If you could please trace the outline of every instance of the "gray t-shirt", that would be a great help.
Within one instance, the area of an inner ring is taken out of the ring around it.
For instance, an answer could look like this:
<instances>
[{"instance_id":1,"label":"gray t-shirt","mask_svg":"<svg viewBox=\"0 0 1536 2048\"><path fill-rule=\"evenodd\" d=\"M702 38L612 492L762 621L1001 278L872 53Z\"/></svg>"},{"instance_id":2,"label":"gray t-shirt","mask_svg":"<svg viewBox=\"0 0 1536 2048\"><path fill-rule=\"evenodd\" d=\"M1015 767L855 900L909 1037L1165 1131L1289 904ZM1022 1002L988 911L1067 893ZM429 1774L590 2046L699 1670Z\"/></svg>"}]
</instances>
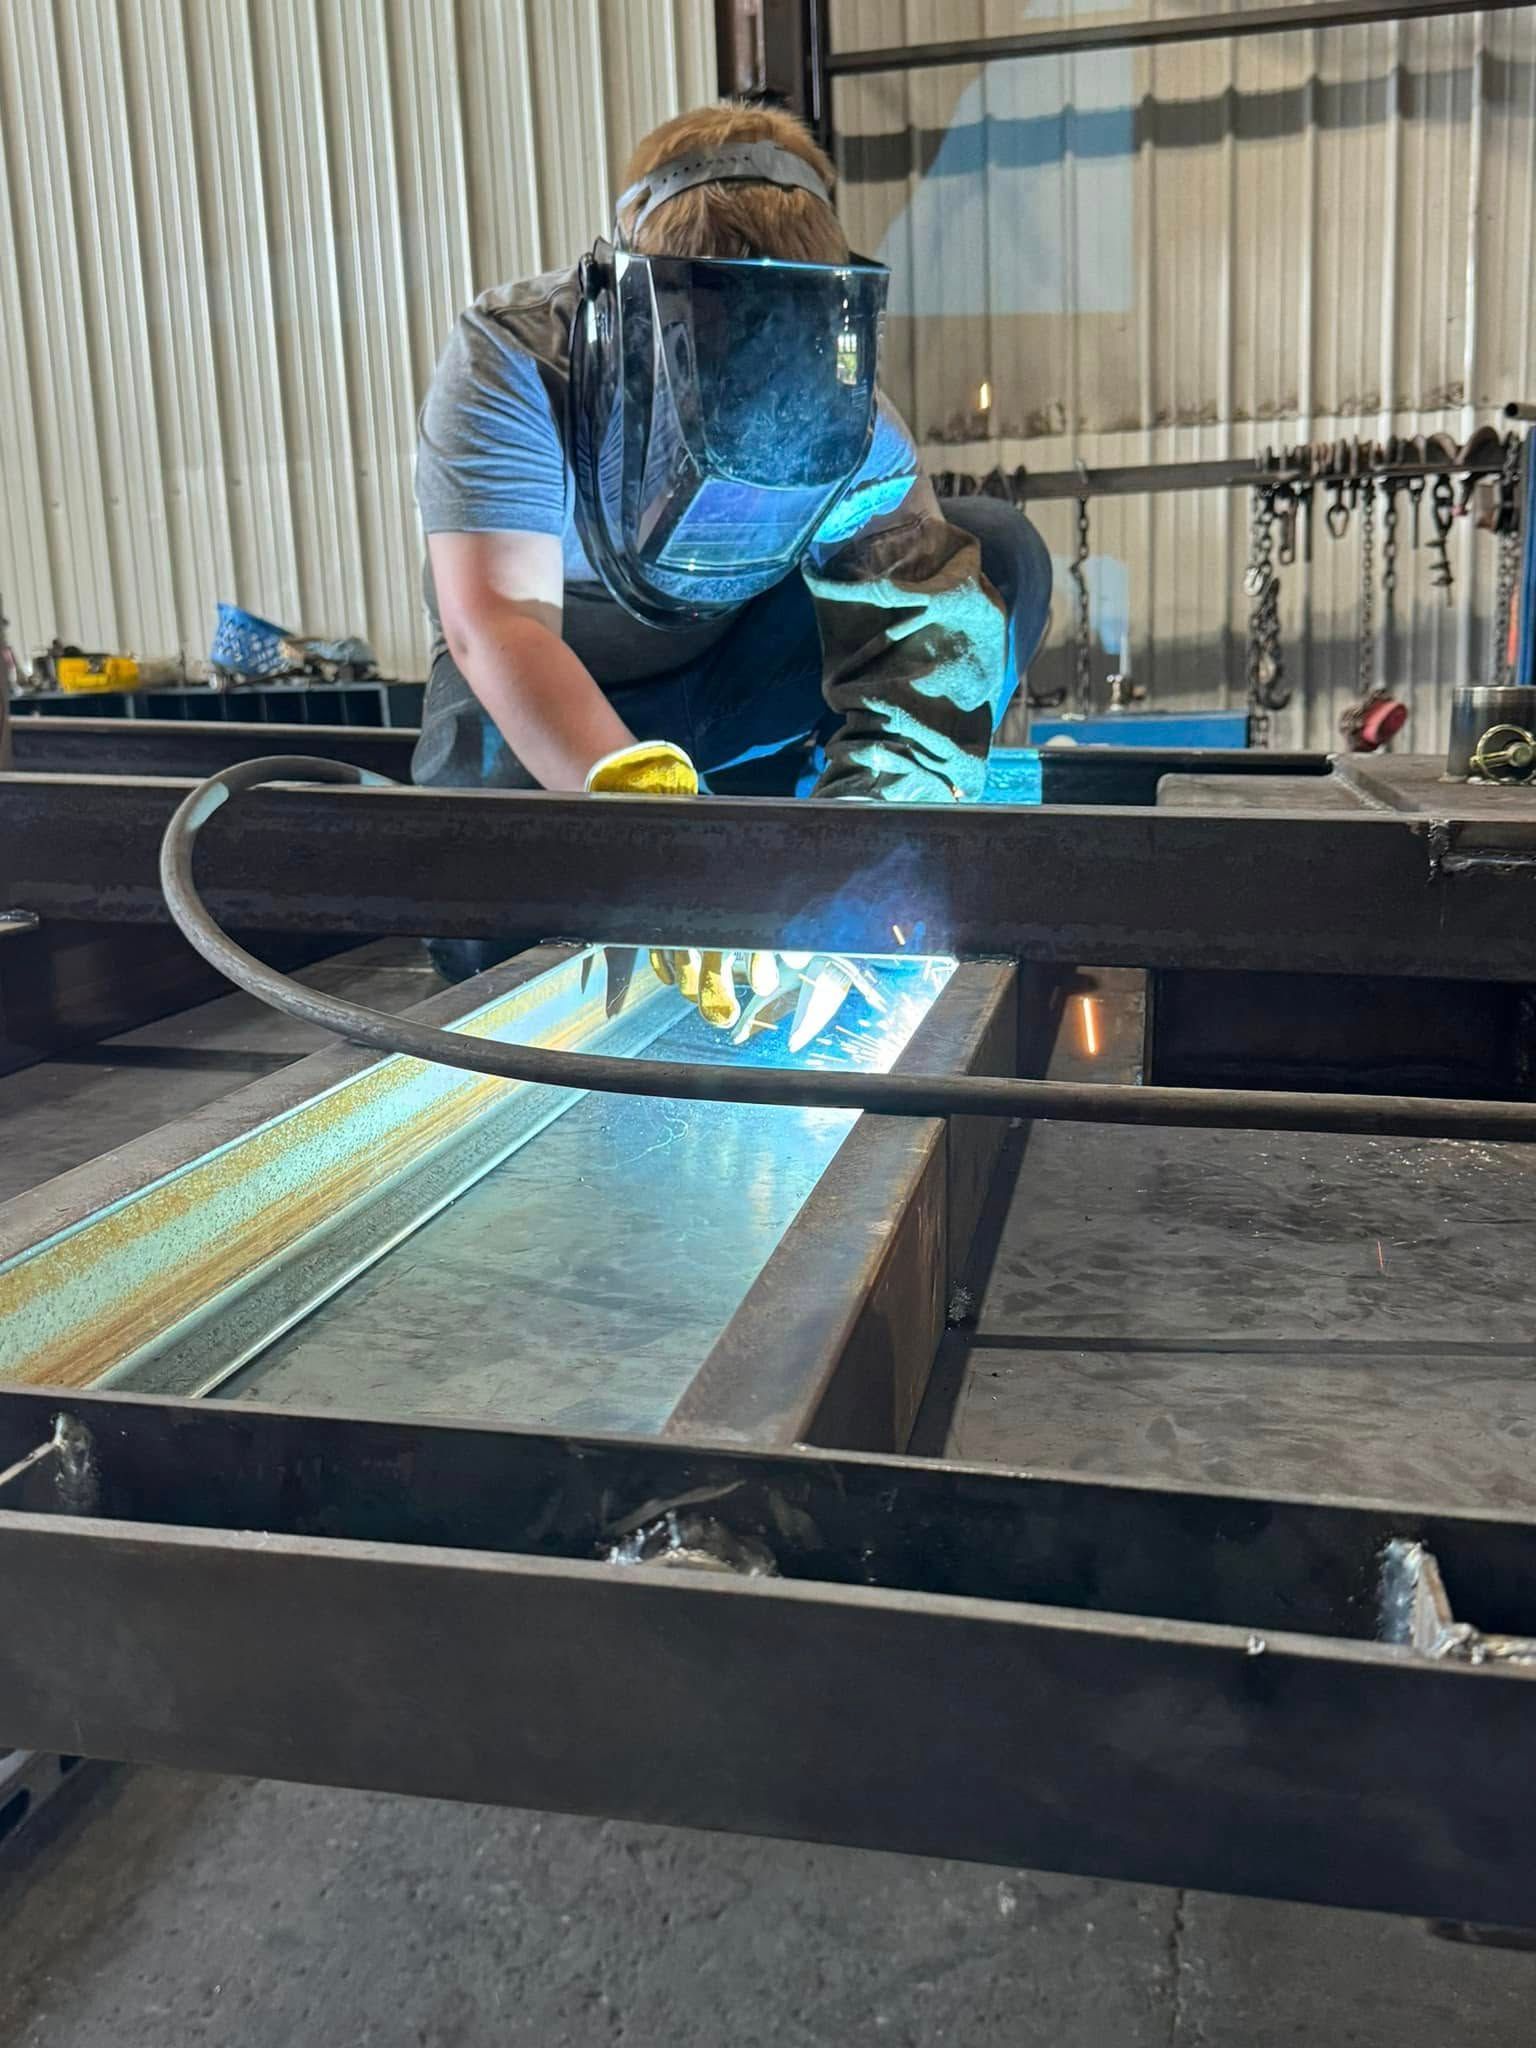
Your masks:
<instances>
[{"instance_id":1,"label":"gray t-shirt","mask_svg":"<svg viewBox=\"0 0 1536 2048\"><path fill-rule=\"evenodd\" d=\"M730 617L663 631L641 625L611 599L587 559L575 524L573 479L564 441L570 327L579 299L577 274L571 269L489 289L462 313L441 357L419 416L416 492L423 532L533 532L560 536L564 568L563 636L601 686L613 689L673 670L698 658L730 629ZM882 397L872 445L861 472L816 538L813 562L901 503L919 470L913 442L899 417ZM423 727L465 724L474 700L447 660L429 564L424 575L424 594L432 635L433 673ZM477 720L475 734L424 733L417 765L418 779L494 779L489 762L481 760ZM473 736L475 763L457 760Z\"/></svg>"}]
</instances>

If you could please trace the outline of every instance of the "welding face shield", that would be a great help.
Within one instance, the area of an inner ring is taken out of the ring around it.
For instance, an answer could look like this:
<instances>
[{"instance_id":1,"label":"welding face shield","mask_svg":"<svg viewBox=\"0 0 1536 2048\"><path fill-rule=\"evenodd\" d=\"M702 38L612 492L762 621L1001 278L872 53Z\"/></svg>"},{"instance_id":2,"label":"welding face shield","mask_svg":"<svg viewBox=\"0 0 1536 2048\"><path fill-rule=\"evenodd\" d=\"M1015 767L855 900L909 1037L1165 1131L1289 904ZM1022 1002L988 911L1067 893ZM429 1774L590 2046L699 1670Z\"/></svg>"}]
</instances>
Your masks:
<instances>
[{"instance_id":1,"label":"welding face shield","mask_svg":"<svg viewBox=\"0 0 1536 2048\"><path fill-rule=\"evenodd\" d=\"M868 450L874 426L878 345L889 274L883 266L856 259L834 266L753 259L700 259L641 255L600 242L581 267L582 294L572 333L570 432L577 526L590 562L614 598L642 622L663 627L724 614L772 586L798 564L832 507L854 479Z\"/></svg>"}]
</instances>

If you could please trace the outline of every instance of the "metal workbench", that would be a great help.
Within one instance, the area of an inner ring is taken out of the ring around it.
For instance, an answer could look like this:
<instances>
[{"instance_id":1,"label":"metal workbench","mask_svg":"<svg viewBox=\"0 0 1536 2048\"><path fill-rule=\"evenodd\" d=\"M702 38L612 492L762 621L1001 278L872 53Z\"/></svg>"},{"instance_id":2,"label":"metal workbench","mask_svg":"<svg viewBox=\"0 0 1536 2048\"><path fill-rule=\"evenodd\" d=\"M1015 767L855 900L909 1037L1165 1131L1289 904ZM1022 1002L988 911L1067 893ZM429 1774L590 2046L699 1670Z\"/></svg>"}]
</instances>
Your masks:
<instances>
[{"instance_id":1,"label":"metal workbench","mask_svg":"<svg viewBox=\"0 0 1536 2048\"><path fill-rule=\"evenodd\" d=\"M628 1139L579 1103L355 1283L282 1335L200 1402L132 1399L107 1386L0 1393L0 1644L12 1736L41 1747L679 1821L1501 1922L1536 1920L1526 1772L1536 1698L1518 1640L1536 1632L1526 1152L1488 1143L860 1120L797 1183L792 1147L745 1132L725 1171L764 1227L666 1395L603 1414L645 1329L679 1362L676 1288L724 1271L709 1175L690 1183L677 1128L652 1106ZM552 891L562 830L572 918L634 940L672 916L736 916L758 934L787 875L845 885L853 927L872 934L896 862L941 944L992 934L1025 960L962 966L900 1056L920 1070L1155 1076L1197 1045L1173 976L1267 974L1298 1027L1294 1055L1360 1076L1371 1065L1370 1007L1330 1007L1337 967L1392 990L1462 988L1475 1023L1527 978L1523 860L1536 831L1521 802L1342 809L1337 785L1302 813L1179 806L958 816L896 832L903 813L869 813L860 889L810 825L774 806L717 806L718 827L747 835L775 878L741 861L711 878L721 842L662 805L657 856L613 806L576 845L558 799L339 806L330 792L280 792L211 858L212 894L292 925L346 914L343 880L385 857L419 894L402 909L375 891L350 923L418 916L433 884L418 871L479 828L486 881L452 913L468 929L490 918L498 858ZM51 1119L45 1188L0 1209L0 1245L122 1206L135 1188L370 1070L372 1056L330 1049L222 1101L196 1056L230 1049L230 999L92 1056L155 1080L142 1134L80 1131L103 1067L45 1059L0 1081L0 1115ZM57 809L119 800L110 784L44 789L23 789L28 873L58 922L100 907ZM715 1522L778 1578L620 1568L602 1555L671 1515ZM495 1313L521 1378L411 1325L399 1304L485 1331L482 1299L508 1287L596 1307L566 1356L508 1296ZM155 914L139 862L171 793L141 778L120 801L112 896L128 930ZM282 900L282 835L330 849L323 908ZM1468 1072L1462 1044L1425 1040L1423 1085ZM1233 1060L1263 1067L1262 1021L1234 1007ZM1450 1613L1422 1574L1387 1599L1390 1562L1434 1557ZM492 1270L506 1235L548 1231L520 1272ZM321 972L410 978L408 949ZM671 897L657 910L617 880L624 860ZM1370 917L1327 875L1331 860L1372 891Z\"/></svg>"}]
</instances>

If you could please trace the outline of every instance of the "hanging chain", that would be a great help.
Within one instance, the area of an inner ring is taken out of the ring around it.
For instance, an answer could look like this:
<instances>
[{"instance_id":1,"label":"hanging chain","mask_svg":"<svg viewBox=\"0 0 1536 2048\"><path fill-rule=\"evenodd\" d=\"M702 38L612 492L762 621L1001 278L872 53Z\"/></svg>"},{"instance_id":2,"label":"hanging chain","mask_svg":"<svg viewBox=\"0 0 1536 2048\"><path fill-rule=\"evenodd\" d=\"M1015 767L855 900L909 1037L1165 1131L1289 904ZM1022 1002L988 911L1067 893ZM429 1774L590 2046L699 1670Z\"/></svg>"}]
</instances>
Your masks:
<instances>
[{"instance_id":1,"label":"hanging chain","mask_svg":"<svg viewBox=\"0 0 1536 2048\"><path fill-rule=\"evenodd\" d=\"M1269 551L1271 531L1270 494L1257 486L1250 493L1249 559L1243 585L1250 599L1247 663L1247 679L1252 743L1259 747L1266 743L1269 722L1263 711L1260 671L1263 654L1262 602L1270 580Z\"/></svg>"},{"instance_id":2,"label":"hanging chain","mask_svg":"<svg viewBox=\"0 0 1536 2048\"><path fill-rule=\"evenodd\" d=\"M1361 588L1358 627L1358 653L1357 674L1359 703L1363 706L1369 703L1375 692L1375 661L1376 657L1375 624L1374 541L1376 485L1372 479L1365 478L1361 485Z\"/></svg>"},{"instance_id":3,"label":"hanging chain","mask_svg":"<svg viewBox=\"0 0 1536 2048\"><path fill-rule=\"evenodd\" d=\"M1089 515L1087 497L1079 497L1076 502L1076 550L1070 571L1076 592L1075 678L1078 712L1085 718L1091 714L1093 684L1090 649L1091 626L1089 596L1085 568L1089 555Z\"/></svg>"},{"instance_id":4,"label":"hanging chain","mask_svg":"<svg viewBox=\"0 0 1536 2048\"><path fill-rule=\"evenodd\" d=\"M1496 686L1509 680L1509 644L1514 597L1520 573L1522 551L1519 527L1519 478L1522 447L1518 436L1509 434L1504 442L1503 465L1499 481L1496 529L1498 550L1494 631L1489 663L1489 681Z\"/></svg>"},{"instance_id":5,"label":"hanging chain","mask_svg":"<svg viewBox=\"0 0 1536 2048\"><path fill-rule=\"evenodd\" d=\"M1257 747L1267 746L1271 723L1269 712L1283 708L1290 698L1283 686L1284 667L1280 647L1279 606L1279 581L1273 562L1276 488L1270 485L1254 487L1251 498L1249 565L1245 577L1245 589L1251 600L1247 670L1251 743Z\"/></svg>"}]
</instances>

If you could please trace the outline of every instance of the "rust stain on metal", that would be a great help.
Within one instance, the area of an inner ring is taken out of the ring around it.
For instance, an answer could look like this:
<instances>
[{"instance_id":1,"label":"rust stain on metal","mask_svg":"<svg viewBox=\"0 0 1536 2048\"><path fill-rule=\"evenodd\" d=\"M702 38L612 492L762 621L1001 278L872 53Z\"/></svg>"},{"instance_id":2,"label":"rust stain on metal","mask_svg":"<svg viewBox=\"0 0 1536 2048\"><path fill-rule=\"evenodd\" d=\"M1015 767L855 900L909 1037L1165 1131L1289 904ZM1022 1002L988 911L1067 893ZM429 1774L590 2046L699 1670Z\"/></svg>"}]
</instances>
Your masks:
<instances>
[{"instance_id":1,"label":"rust stain on metal","mask_svg":"<svg viewBox=\"0 0 1536 2048\"><path fill-rule=\"evenodd\" d=\"M0 1277L0 1326L58 1322L43 1312L49 1298L70 1285L87 1284L106 1261L127 1257L136 1269L132 1291L109 1293L91 1313L67 1318L67 1327L36 1337L2 1376L11 1383L84 1388L181 1320L457 1134L510 1094L531 1085L490 1076L465 1076L436 1100L403 1113L398 1101L432 1066L396 1055L19 1258ZM554 1048L579 1044L606 1021L606 974L572 999L577 962L542 977L455 1028L482 1038L507 1035L520 1020L558 1003L559 1013L535 1041ZM206 1213L216 1201L327 1134L335 1145L344 1126L366 1121L373 1135L297 1185L290 1179L272 1199L245 1213L225 1236L209 1239Z\"/></svg>"}]
</instances>

